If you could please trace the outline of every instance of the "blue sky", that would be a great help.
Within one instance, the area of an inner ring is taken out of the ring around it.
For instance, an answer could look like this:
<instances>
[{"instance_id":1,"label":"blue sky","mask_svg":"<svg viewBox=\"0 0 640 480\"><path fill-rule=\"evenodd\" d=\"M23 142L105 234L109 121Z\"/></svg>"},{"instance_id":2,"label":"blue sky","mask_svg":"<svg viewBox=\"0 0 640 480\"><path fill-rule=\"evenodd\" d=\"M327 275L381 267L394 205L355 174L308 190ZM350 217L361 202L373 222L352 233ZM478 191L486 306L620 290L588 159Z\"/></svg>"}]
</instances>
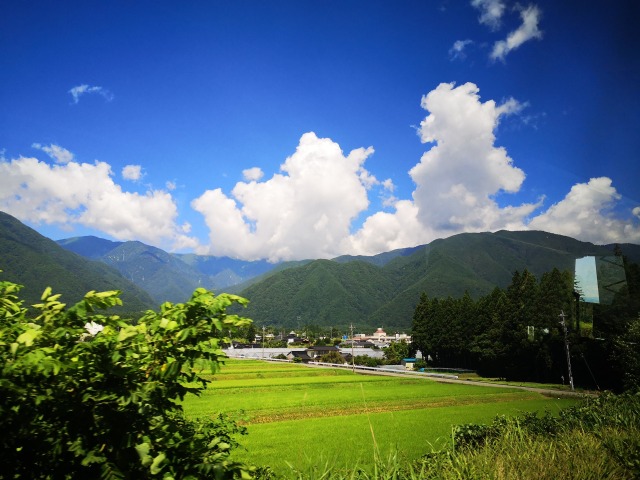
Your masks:
<instances>
[{"instance_id":1,"label":"blue sky","mask_svg":"<svg viewBox=\"0 0 640 480\"><path fill-rule=\"evenodd\" d=\"M31 2L7 0L0 9L0 208L53 239L90 234L117 240L138 240L169 250L276 260L374 253L425 243L460 232L541 229L596 243L640 242L640 102L639 7L637 1L536 2L520 3L504 0L426 1L357 1Z\"/></svg>"}]
</instances>

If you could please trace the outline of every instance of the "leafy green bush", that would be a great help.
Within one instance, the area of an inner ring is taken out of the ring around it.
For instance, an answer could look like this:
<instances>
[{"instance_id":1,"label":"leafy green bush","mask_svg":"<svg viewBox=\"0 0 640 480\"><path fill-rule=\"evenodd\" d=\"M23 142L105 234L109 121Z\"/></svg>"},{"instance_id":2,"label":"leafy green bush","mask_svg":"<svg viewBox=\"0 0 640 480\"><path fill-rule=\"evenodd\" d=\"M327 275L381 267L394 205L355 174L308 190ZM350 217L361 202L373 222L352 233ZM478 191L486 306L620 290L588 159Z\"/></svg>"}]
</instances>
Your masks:
<instances>
[{"instance_id":1,"label":"leafy green bush","mask_svg":"<svg viewBox=\"0 0 640 480\"><path fill-rule=\"evenodd\" d=\"M195 368L207 364L214 372L224 357L220 344L224 340L222 334L248 324L250 320L226 313L226 308L235 303L245 304L247 300L231 295L216 295L203 289L197 289L185 304L164 303L158 312L148 311L134 324L115 316L97 315L96 310L122 304L117 291L87 293L82 301L69 308L47 289L42 296L42 303L34 306L39 315L31 320L18 297L20 286L9 282L0 282L0 428L3 433L0 443L1 478L235 478L249 476L246 468L227 459L236 444L235 435L244 432L233 421L222 416L194 421L185 419L179 402L188 393L198 394L205 388L206 380L199 376Z\"/></svg>"},{"instance_id":2,"label":"leafy green bush","mask_svg":"<svg viewBox=\"0 0 640 480\"><path fill-rule=\"evenodd\" d=\"M335 351L330 351L320 357L320 362L335 364L344 364L345 360L339 352Z\"/></svg>"},{"instance_id":3,"label":"leafy green bush","mask_svg":"<svg viewBox=\"0 0 640 480\"><path fill-rule=\"evenodd\" d=\"M377 367L383 365L384 361L382 359L371 357L367 355L356 355L353 359L353 364L358 365L372 367Z\"/></svg>"},{"instance_id":4,"label":"leafy green bush","mask_svg":"<svg viewBox=\"0 0 640 480\"><path fill-rule=\"evenodd\" d=\"M455 447L463 449L476 449L503 437L508 433L516 431L520 434L547 439L566 436L574 432L592 434L601 441L603 448L626 469L640 477L640 392L617 395L605 393L597 397L585 398L580 404L561 410L557 417L547 413L539 417L536 413L528 413L512 418L497 416L490 425L467 424L454 427L453 438Z\"/></svg>"}]
</instances>

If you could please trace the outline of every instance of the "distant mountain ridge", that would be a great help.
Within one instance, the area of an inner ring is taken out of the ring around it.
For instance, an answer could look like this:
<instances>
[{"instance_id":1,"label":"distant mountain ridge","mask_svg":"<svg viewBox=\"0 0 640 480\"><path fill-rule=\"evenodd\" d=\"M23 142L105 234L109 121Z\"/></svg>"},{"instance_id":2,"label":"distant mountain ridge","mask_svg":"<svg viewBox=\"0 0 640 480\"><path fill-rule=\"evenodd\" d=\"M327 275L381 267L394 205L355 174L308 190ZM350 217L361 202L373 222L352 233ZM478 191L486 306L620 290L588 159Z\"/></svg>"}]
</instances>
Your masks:
<instances>
[{"instance_id":1,"label":"distant mountain ridge","mask_svg":"<svg viewBox=\"0 0 640 480\"><path fill-rule=\"evenodd\" d=\"M229 288L258 276L274 268L274 264L263 261L248 262L224 257L217 257L189 254L172 254L160 249L137 241L115 242L91 236L64 239L57 242L60 246L87 258L100 261L116 269L126 278L148 292L157 303L167 302L185 302L197 287L203 287L214 291L229 290Z\"/></svg>"},{"instance_id":2,"label":"distant mountain ridge","mask_svg":"<svg viewBox=\"0 0 640 480\"><path fill-rule=\"evenodd\" d=\"M148 293L123 277L118 272L102 262L92 261L62 248L55 242L45 237L4 212L0 213L0 279L23 285L21 296L26 302L26 306L39 303L42 292L48 287L52 287L54 293L62 294L60 301L69 304L73 304L81 300L86 293L92 290L100 291L121 290L124 306L113 311L140 312L156 306Z\"/></svg>"},{"instance_id":3,"label":"distant mountain ridge","mask_svg":"<svg viewBox=\"0 0 640 480\"><path fill-rule=\"evenodd\" d=\"M384 326L390 329L410 329L414 310L423 291L431 297L460 297L467 291L473 298L490 293L496 286L505 287L510 283L514 272L526 269L539 277L554 268L573 271L575 258L591 255L613 255L613 245L600 246L563 236L537 231L512 232L501 231L494 233L465 233L434 241L427 245L398 251L392 257L360 257L356 260L343 256L336 261L318 260L271 275L240 293L251 301L245 313L258 324L277 325L288 327L312 324L324 326L347 326L351 323L367 327ZM633 261L640 257L640 245L624 244L621 250Z\"/></svg>"},{"instance_id":4,"label":"distant mountain ridge","mask_svg":"<svg viewBox=\"0 0 640 480\"><path fill-rule=\"evenodd\" d=\"M115 275L133 297L144 295L148 306L150 296L155 306L165 301L183 302L200 286L213 290L237 293L249 299L249 306L242 313L261 325L271 325L291 328L305 325L383 327L408 330L418 300L424 291L431 297L461 296L466 292L475 297L487 294L494 288L508 286L515 271L527 269L539 277L552 269L573 270L575 259L588 255L612 255L614 245L600 246L559 235L538 231L479 233L465 233L434 241L427 245L401 249L370 256L341 256L331 260L306 260L271 264L265 261L251 262L222 257L203 256L192 254L172 254L140 242L116 242L95 237L79 237L52 242L5 213L0 218L0 269L14 273L23 271L31 273L16 276L12 280L40 289L42 278L72 278L77 290L105 289L100 285L113 284ZM620 244L621 251L632 261L640 264L640 245ZM81 267L60 259L63 251L67 258L84 261ZM38 245L39 255L32 254L34 242Z\"/></svg>"}]
</instances>

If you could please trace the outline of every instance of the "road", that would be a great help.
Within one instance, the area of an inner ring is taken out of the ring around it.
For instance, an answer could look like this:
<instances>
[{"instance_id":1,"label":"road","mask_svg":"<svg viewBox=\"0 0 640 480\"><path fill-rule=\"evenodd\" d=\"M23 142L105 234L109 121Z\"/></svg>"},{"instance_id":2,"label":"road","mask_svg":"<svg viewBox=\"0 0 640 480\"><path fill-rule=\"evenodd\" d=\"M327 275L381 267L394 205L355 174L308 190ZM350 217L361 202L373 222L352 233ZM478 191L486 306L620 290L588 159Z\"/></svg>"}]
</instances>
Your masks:
<instances>
[{"instance_id":1,"label":"road","mask_svg":"<svg viewBox=\"0 0 640 480\"><path fill-rule=\"evenodd\" d=\"M567 397L580 398L597 396L597 392L561 390L549 388L534 387L522 385L505 384L481 381L467 380L444 376L437 376L411 371L398 371L382 370L370 367L361 367L355 366L355 373L367 375L381 375L420 378L443 383L453 383L464 384L474 386L486 386L498 388L504 388L517 389L540 393L542 395L559 398L560 397ZM318 368L352 368L352 366L307 363L306 366Z\"/></svg>"}]
</instances>

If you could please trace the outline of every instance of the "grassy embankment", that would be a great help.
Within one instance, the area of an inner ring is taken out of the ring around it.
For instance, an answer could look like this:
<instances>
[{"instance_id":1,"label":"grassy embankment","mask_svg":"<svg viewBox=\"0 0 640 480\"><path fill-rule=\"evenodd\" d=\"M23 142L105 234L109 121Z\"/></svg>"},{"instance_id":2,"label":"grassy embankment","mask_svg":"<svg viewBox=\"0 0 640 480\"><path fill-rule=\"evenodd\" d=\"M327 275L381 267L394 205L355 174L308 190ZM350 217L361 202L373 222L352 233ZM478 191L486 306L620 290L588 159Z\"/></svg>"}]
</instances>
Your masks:
<instances>
[{"instance_id":1,"label":"grassy embankment","mask_svg":"<svg viewBox=\"0 0 640 480\"><path fill-rule=\"evenodd\" d=\"M394 458L403 464L419 459L423 455L451 444L452 426L463 423L488 423L498 414L516 415L522 412L543 411L557 412L561 407L572 405L576 400L549 398L536 393L514 389L439 383L428 379L357 375L347 370L315 369L299 365L263 362L252 360L231 360L216 375L205 393L199 398L190 397L185 402L185 410L189 416L211 415L221 412L238 416L247 427L249 435L240 439L243 448L234 453L236 459L257 465L269 465L277 474L292 475L294 470L300 471L328 465L335 470L360 468L370 472L377 458Z\"/></svg>"}]
</instances>

